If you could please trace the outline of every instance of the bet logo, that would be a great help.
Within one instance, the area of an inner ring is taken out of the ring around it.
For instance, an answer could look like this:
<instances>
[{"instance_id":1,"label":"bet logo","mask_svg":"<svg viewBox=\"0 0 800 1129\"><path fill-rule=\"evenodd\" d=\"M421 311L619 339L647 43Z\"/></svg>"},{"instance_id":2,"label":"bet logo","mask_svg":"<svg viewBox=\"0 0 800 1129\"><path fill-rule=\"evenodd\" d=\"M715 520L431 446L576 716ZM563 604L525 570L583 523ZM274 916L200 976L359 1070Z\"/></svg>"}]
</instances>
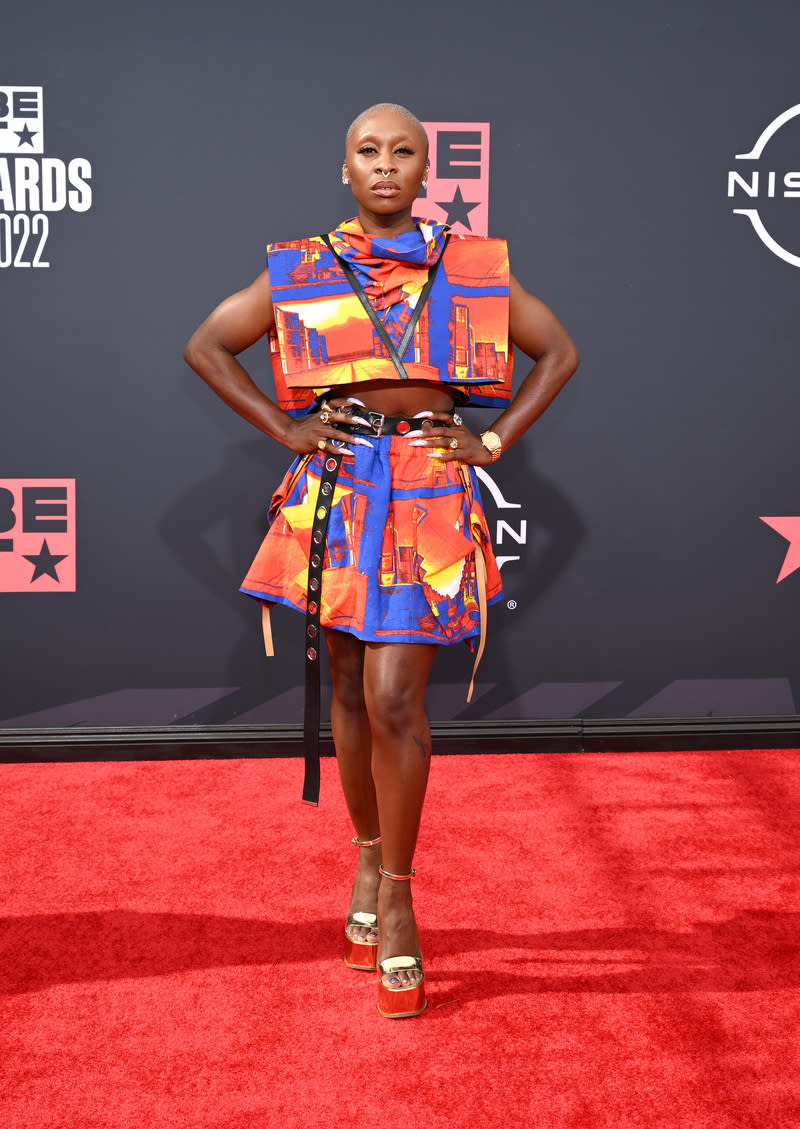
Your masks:
<instances>
[{"instance_id":1,"label":"bet logo","mask_svg":"<svg viewBox=\"0 0 800 1129\"><path fill-rule=\"evenodd\" d=\"M745 162L739 170L728 171L728 197L749 206L733 208L733 213L747 217L760 241L774 254L790 264L800 268L800 239L797 233L798 204L791 202L800 199L800 176L798 154L800 147L800 105L796 105L776 117L762 132L750 151L736 155L736 161Z\"/></svg>"},{"instance_id":2,"label":"bet logo","mask_svg":"<svg viewBox=\"0 0 800 1129\"><path fill-rule=\"evenodd\" d=\"M488 231L489 183L489 123L437 122L422 122L430 143L429 155L430 167L427 188L414 204L415 216L446 222L457 232L486 236Z\"/></svg>"},{"instance_id":3,"label":"bet logo","mask_svg":"<svg viewBox=\"0 0 800 1129\"><path fill-rule=\"evenodd\" d=\"M0 479L0 592L72 592L76 590L75 539L75 479Z\"/></svg>"},{"instance_id":4,"label":"bet logo","mask_svg":"<svg viewBox=\"0 0 800 1129\"><path fill-rule=\"evenodd\" d=\"M44 156L44 95L42 86L0 86L0 269L50 268L47 250L52 214L65 211L86 212L92 205L91 162L82 156L69 159Z\"/></svg>"},{"instance_id":5,"label":"bet logo","mask_svg":"<svg viewBox=\"0 0 800 1129\"><path fill-rule=\"evenodd\" d=\"M43 130L42 87L0 86L0 153L19 154L43 153Z\"/></svg>"}]
</instances>

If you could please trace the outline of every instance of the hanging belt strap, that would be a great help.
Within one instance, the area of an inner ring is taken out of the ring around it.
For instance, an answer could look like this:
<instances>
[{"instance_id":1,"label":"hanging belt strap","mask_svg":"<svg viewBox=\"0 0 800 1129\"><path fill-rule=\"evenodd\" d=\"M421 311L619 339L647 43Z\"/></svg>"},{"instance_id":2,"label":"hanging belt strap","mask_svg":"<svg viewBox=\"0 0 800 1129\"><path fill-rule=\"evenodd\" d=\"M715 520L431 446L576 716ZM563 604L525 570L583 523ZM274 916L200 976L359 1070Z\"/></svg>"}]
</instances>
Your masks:
<instances>
[{"instance_id":1,"label":"hanging belt strap","mask_svg":"<svg viewBox=\"0 0 800 1129\"><path fill-rule=\"evenodd\" d=\"M471 534L474 545L474 555L476 571L476 582L480 622L480 635L466 700L471 701L476 674L484 652L487 633L487 595L488 581L486 561L483 545L480 535L472 525L471 514L473 503L473 491L471 478L467 467L459 461L458 471L467 500L467 511Z\"/></svg>"},{"instance_id":2,"label":"hanging belt strap","mask_svg":"<svg viewBox=\"0 0 800 1129\"><path fill-rule=\"evenodd\" d=\"M267 603L262 603L262 628L266 657L274 657L274 647L271 620L271 606ZM285 486L283 492L283 502L290 496L297 482L304 473L315 453L311 451L300 459L297 466Z\"/></svg>"},{"instance_id":3,"label":"hanging belt strap","mask_svg":"<svg viewBox=\"0 0 800 1129\"><path fill-rule=\"evenodd\" d=\"M303 802L315 805L319 804L320 778L319 730L320 726L320 650L321 646L320 621L322 573L328 523L333 501L335 486L343 456L341 451L325 455L311 533L311 545L308 570L307 606L305 626L305 652L304 767Z\"/></svg>"},{"instance_id":4,"label":"hanging belt strap","mask_svg":"<svg viewBox=\"0 0 800 1129\"><path fill-rule=\"evenodd\" d=\"M445 236L441 255L435 264L429 269L427 280L419 296L398 348L389 335L383 322L364 291L349 263L334 250L329 236L325 233L321 236L338 263L377 331L398 374L401 379L409 379L402 361L431 290L449 239L449 231Z\"/></svg>"}]
</instances>

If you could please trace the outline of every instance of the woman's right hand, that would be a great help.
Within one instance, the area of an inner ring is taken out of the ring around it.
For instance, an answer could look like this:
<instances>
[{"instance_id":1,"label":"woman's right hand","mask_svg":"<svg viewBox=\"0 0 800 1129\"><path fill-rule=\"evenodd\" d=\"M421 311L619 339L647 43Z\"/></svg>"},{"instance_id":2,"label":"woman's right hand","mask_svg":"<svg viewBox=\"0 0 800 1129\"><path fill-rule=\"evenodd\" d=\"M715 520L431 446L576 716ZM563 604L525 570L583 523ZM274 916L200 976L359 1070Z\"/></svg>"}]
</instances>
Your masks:
<instances>
[{"instance_id":1,"label":"woman's right hand","mask_svg":"<svg viewBox=\"0 0 800 1129\"><path fill-rule=\"evenodd\" d=\"M359 401L347 400L328 401L322 400L319 411L296 419L291 419L283 441L290 449L301 455L318 449L324 451L338 451L348 455L354 454L346 444L373 446L369 441L360 436L353 436L337 428L336 423L366 422L358 416ZM355 411L343 412L341 408L355 404Z\"/></svg>"}]
</instances>

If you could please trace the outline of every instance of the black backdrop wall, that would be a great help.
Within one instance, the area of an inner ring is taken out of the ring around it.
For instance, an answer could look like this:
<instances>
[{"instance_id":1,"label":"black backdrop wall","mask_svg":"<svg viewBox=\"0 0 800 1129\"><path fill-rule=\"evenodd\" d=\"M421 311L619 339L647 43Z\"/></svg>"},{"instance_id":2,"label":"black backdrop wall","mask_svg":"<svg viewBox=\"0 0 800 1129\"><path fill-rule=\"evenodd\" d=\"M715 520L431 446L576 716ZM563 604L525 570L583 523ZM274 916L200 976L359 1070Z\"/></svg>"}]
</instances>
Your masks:
<instances>
[{"instance_id":1,"label":"black backdrop wall","mask_svg":"<svg viewBox=\"0 0 800 1129\"><path fill-rule=\"evenodd\" d=\"M257 607L235 590L261 536L265 504L288 455L226 410L182 363L182 344L211 306L262 270L264 242L328 229L352 209L339 181L344 129L359 110L377 99L400 101L433 123L490 123L488 231L509 238L514 273L562 316L584 355L579 374L534 430L494 467L486 506L500 530L507 600L492 613L489 648L474 705L464 708L467 651L439 655L429 701L433 718L627 717L794 714L800 693L797 641L800 569L775 582L800 521L797 473L800 198L800 117L785 117L752 155L764 130L800 102L796 49L800 10L791 2L601 3L571 0L549 5L434 1L403 16L392 5L343 13L322 0L277 6L243 0L116 6L81 0L68 6L48 1L5 11L0 46L0 287L2 291L2 407L0 411L0 609L3 653L0 723L6 727L298 721L302 674L298 616L276 613L277 660L262 657ZM266 350L256 346L244 360L268 389Z\"/></svg>"}]
</instances>

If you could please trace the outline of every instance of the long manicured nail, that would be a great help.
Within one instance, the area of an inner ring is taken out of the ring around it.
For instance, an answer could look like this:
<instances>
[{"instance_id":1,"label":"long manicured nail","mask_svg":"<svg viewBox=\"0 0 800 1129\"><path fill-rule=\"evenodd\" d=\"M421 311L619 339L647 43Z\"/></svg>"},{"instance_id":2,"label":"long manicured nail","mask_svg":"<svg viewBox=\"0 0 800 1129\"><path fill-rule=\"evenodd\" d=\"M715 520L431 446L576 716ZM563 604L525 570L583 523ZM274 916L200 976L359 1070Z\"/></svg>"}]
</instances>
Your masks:
<instances>
[{"instance_id":1,"label":"long manicured nail","mask_svg":"<svg viewBox=\"0 0 800 1129\"><path fill-rule=\"evenodd\" d=\"M424 439L415 439L410 441L410 445L428 447L428 442ZM422 435L422 432L417 433Z\"/></svg>"},{"instance_id":2,"label":"long manicured nail","mask_svg":"<svg viewBox=\"0 0 800 1129\"><path fill-rule=\"evenodd\" d=\"M374 449L374 445L366 439L356 436L351 436L348 441L349 442L354 444L366 446L370 448L370 449Z\"/></svg>"},{"instance_id":3,"label":"long manicured nail","mask_svg":"<svg viewBox=\"0 0 800 1129\"><path fill-rule=\"evenodd\" d=\"M430 418L435 414L431 411L423 411L416 414L413 418L417 419L418 418Z\"/></svg>"},{"instance_id":4,"label":"long manicured nail","mask_svg":"<svg viewBox=\"0 0 800 1129\"><path fill-rule=\"evenodd\" d=\"M404 437L405 439L410 441L424 434L422 430L418 429L413 431L408 432Z\"/></svg>"},{"instance_id":5,"label":"long manicured nail","mask_svg":"<svg viewBox=\"0 0 800 1129\"><path fill-rule=\"evenodd\" d=\"M364 408L367 406L363 402L356 398L352 397L348 397L346 401L348 403L357 405Z\"/></svg>"}]
</instances>

